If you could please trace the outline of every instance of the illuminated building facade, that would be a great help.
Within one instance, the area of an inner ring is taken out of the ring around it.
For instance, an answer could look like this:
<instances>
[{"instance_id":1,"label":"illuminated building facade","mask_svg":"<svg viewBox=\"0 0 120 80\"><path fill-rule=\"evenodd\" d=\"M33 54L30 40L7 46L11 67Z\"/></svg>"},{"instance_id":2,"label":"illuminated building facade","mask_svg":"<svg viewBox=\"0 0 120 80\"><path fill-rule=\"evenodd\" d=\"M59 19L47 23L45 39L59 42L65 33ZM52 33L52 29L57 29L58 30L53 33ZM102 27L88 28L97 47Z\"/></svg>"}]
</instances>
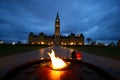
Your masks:
<instances>
[{"instance_id":1,"label":"illuminated building facade","mask_svg":"<svg viewBox=\"0 0 120 80\"><path fill-rule=\"evenodd\" d=\"M68 36L61 36L60 33L60 20L58 12L55 20L55 31L54 36L48 36L43 33L44 32L39 33L39 35L36 35L31 32L28 37L28 42L29 44L33 44L48 45L58 44L65 45L84 45L84 35L82 34L76 35L72 33Z\"/></svg>"}]
</instances>

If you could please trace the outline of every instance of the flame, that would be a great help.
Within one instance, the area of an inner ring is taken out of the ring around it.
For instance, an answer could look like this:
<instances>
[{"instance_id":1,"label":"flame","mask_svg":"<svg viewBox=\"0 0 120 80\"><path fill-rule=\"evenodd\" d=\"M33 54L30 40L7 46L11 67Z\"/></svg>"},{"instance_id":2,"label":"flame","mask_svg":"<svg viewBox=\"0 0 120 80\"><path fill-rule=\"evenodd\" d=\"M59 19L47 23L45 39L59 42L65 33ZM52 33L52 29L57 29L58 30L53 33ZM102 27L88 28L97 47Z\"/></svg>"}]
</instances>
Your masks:
<instances>
[{"instance_id":1,"label":"flame","mask_svg":"<svg viewBox=\"0 0 120 80\"><path fill-rule=\"evenodd\" d=\"M58 57L56 57L54 51L52 49L52 52L47 54L50 56L52 63L53 70L54 69L58 69L66 67L67 65L63 60Z\"/></svg>"}]
</instances>

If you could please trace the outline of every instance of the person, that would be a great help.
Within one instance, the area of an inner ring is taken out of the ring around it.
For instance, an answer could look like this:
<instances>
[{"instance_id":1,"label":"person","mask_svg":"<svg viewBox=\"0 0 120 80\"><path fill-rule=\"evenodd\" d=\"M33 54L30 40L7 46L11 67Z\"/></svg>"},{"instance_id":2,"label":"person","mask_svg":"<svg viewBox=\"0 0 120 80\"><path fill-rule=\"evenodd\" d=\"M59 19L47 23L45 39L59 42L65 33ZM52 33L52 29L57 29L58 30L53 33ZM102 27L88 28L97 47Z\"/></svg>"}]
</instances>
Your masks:
<instances>
[{"instance_id":1,"label":"person","mask_svg":"<svg viewBox=\"0 0 120 80\"><path fill-rule=\"evenodd\" d=\"M75 49L71 54L71 58L74 59L76 59L76 54Z\"/></svg>"}]
</instances>

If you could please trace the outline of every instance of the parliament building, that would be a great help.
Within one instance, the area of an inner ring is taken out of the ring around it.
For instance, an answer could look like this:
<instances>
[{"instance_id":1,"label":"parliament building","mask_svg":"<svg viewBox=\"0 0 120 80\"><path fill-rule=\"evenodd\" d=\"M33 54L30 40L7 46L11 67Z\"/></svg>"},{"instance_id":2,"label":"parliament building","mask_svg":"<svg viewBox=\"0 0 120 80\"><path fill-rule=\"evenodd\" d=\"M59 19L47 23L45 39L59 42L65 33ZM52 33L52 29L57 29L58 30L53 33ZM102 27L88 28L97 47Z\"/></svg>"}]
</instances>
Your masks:
<instances>
[{"instance_id":1,"label":"parliament building","mask_svg":"<svg viewBox=\"0 0 120 80\"><path fill-rule=\"evenodd\" d=\"M76 35L72 33L68 36L64 36L60 35L60 19L58 13L57 14L55 21L55 31L53 36L48 36L43 33L44 32L39 33L39 35L35 35L35 34L31 32L28 37L28 43L31 44L47 45L52 45L56 44L65 45L84 45L84 35L82 34Z\"/></svg>"}]
</instances>

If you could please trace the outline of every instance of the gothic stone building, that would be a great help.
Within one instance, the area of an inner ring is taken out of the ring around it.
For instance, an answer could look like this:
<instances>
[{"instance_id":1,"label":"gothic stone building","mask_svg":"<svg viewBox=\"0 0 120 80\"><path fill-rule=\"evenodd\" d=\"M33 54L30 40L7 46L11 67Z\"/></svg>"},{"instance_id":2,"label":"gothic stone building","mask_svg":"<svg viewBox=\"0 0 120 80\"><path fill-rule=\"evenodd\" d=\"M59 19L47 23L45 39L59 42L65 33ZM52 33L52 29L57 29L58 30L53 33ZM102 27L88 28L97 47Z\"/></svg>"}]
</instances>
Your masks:
<instances>
[{"instance_id":1,"label":"gothic stone building","mask_svg":"<svg viewBox=\"0 0 120 80\"><path fill-rule=\"evenodd\" d=\"M61 36L60 33L60 19L58 13L57 14L55 21L55 31L53 36L48 36L43 33L43 32L38 35L36 35L31 32L28 37L28 42L29 44L33 44L48 45L58 44L65 45L84 45L84 35L82 34L76 36L75 34L71 33L71 35L67 36Z\"/></svg>"}]
</instances>

